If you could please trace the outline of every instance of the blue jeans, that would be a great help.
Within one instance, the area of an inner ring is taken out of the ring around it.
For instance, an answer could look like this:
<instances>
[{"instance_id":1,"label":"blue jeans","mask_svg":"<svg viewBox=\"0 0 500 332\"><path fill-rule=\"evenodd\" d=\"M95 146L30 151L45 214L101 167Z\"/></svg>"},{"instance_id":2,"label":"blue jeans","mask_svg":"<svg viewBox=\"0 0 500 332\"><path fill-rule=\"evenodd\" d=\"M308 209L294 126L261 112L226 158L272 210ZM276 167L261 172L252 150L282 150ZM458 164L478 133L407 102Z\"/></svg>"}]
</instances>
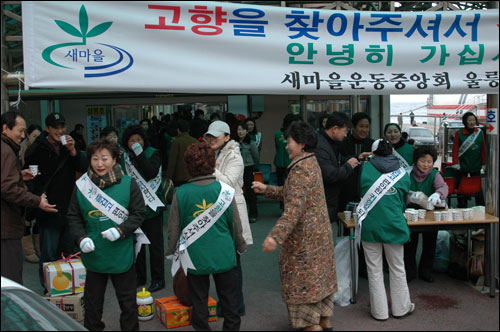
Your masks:
<instances>
[{"instance_id":1,"label":"blue jeans","mask_svg":"<svg viewBox=\"0 0 500 332\"><path fill-rule=\"evenodd\" d=\"M39 275L42 286L45 290L43 271L43 262L53 262L62 258L61 253L66 257L74 253L75 251L75 242L69 231L69 227L67 225L63 228L47 228L39 225L40 235L40 254L41 254L39 266Z\"/></svg>"}]
</instances>

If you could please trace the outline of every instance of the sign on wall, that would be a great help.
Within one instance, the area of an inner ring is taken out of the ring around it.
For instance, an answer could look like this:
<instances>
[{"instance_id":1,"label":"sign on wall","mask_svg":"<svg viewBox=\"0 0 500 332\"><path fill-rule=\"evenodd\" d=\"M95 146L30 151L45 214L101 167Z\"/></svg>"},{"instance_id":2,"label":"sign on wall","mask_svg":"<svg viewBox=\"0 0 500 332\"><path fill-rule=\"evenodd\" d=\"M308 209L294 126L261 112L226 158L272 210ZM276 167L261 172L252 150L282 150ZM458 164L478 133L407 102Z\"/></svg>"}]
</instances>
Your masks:
<instances>
[{"instance_id":1,"label":"sign on wall","mask_svg":"<svg viewBox=\"0 0 500 332\"><path fill-rule=\"evenodd\" d=\"M89 145L95 140L99 139L101 130L106 127L106 107L102 106L86 106L87 122L87 136Z\"/></svg>"},{"instance_id":2,"label":"sign on wall","mask_svg":"<svg viewBox=\"0 0 500 332\"><path fill-rule=\"evenodd\" d=\"M250 5L239 3L190 1L125 1L121 2L59 1L23 1L23 38L25 75L27 88L79 88L105 90L245 94L405 94L498 93L498 80L499 43L498 10L459 11L399 12L339 11Z\"/></svg>"}]
</instances>

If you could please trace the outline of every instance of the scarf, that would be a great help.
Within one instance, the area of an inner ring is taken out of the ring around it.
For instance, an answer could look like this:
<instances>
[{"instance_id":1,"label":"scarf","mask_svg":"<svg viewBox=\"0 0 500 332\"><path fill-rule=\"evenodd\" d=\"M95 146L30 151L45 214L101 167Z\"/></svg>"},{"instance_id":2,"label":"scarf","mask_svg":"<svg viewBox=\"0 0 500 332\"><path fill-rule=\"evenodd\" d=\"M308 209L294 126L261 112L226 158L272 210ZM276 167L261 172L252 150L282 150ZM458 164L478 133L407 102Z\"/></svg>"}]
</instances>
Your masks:
<instances>
[{"instance_id":1,"label":"scarf","mask_svg":"<svg viewBox=\"0 0 500 332\"><path fill-rule=\"evenodd\" d=\"M119 163L116 163L113 167L109 172L102 176L97 175L93 170L90 165L87 173L89 177L93 183L97 185L100 189L104 189L121 182L121 180L124 175L124 173Z\"/></svg>"}]
</instances>

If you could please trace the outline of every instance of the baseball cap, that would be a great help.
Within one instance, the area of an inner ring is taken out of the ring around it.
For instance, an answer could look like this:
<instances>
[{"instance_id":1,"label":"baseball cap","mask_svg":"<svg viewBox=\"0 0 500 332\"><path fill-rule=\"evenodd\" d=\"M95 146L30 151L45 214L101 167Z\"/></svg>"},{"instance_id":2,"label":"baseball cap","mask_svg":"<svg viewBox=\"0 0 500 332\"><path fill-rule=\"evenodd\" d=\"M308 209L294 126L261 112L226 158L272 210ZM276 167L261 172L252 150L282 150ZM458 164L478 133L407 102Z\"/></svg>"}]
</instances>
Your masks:
<instances>
[{"instance_id":1,"label":"baseball cap","mask_svg":"<svg viewBox=\"0 0 500 332\"><path fill-rule=\"evenodd\" d=\"M50 113L45 119L45 123L46 125L51 127L55 127L59 124L65 124L65 119L62 114L58 113Z\"/></svg>"},{"instance_id":2,"label":"baseball cap","mask_svg":"<svg viewBox=\"0 0 500 332\"><path fill-rule=\"evenodd\" d=\"M222 121L215 121L210 124L210 125L205 135L211 135L215 137L219 137L223 134L230 134L230 129L228 124Z\"/></svg>"}]
</instances>

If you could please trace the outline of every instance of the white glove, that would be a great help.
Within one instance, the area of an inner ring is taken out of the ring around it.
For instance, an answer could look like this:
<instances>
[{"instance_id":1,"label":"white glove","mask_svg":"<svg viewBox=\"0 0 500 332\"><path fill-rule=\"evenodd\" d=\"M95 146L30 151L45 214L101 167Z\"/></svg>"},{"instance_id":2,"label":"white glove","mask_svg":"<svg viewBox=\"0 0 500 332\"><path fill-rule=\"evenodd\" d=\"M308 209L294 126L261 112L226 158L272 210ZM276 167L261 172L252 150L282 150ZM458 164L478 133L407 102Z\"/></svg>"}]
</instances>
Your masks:
<instances>
[{"instance_id":1,"label":"white glove","mask_svg":"<svg viewBox=\"0 0 500 332\"><path fill-rule=\"evenodd\" d=\"M455 164L451 166L452 168L456 170L460 170L460 164Z\"/></svg>"},{"instance_id":2,"label":"white glove","mask_svg":"<svg viewBox=\"0 0 500 332\"><path fill-rule=\"evenodd\" d=\"M136 142L132 145L132 149L136 156L139 156L143 151L143 149L141 145L139 145L141 144Z\"/></svg>"},{"instance_id":3,"label":"white glove","mask_svg":"<svg viewBox=\"0 0 500 332\"><path fill-rule=\"evenodd\" d=\"M120 232L115 228L117 227L113 227L105 231L101 232L103 238L104 238L112 242L117 240L121 237Z\"/></svg>"},{"instance_id":4,"label":"white glove","mask_svg":"<svg viewBox=\"0 0 500 332\"><path fill-rule=\"evenodd\" d=\"M441 201L440 194L436 192L437 193L433 193L427 200L435 206L442 202Z\"/></svg>"},{"instance_id":5,"label":"white glove","mask_svg":"<svg viewBox=\"0 0 500 332\"><path fill-rule=\"evenodd\" d=\"M80 249L81 249L83 253L89 253L95 250L95 246L93 240L88 237L85 237L80 243Z\"/></svg>"},{"instance_id":6,"label":"white glove","mask_svg":"<svg viewBox=\"0 0 500 332\"><path fill-rule=\"evenodd\" d=\"M482 174L486 174L486 165L483 165L480 172Z\"/></svg>"}]
</instances>

